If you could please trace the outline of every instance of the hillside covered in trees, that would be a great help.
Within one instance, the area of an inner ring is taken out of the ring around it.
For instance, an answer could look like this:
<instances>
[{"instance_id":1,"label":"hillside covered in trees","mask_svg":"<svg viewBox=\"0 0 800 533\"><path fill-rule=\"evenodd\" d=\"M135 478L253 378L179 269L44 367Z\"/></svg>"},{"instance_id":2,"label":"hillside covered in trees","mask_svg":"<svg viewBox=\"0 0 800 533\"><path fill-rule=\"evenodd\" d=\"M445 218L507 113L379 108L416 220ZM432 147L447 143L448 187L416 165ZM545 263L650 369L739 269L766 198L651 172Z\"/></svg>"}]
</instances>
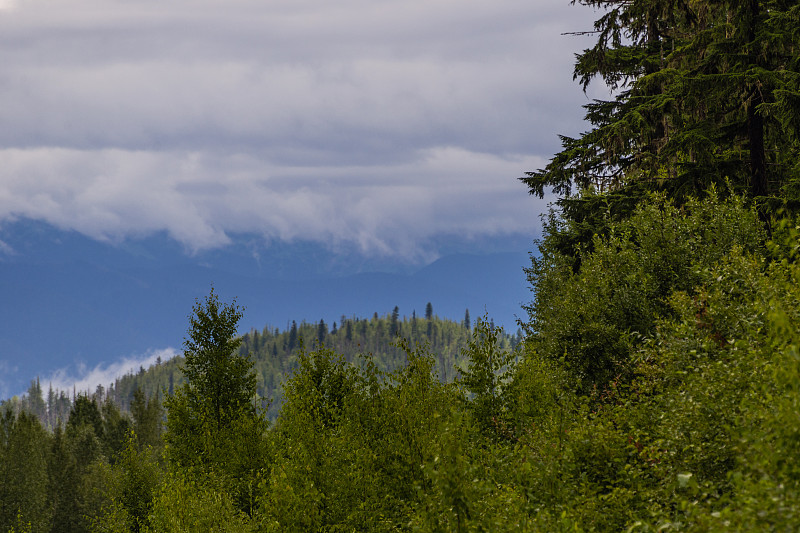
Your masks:
<instances>
[{"instance_id":1,"label":"hillside covered in trees","mask_svg":"<svg viewBox=\"0 0 800 533\"><path fill-rule=\"evenodd\" d=\"M341 317L340 321L332 323L330 327L322 320L318 323L294 322L285 330L266 326L260 331L254 329L244 334L237 354L252 359L257 378L256 395L269 404L267 415L270 420L276 418L282 403L282 384L298 366L298 355L301 349L324 346L342 354L346 361L359 365L368 361L384 372L402 367L406 361L406 354L396 341L402 338L413 346L427 346L436 356L436 370L443 381L455 380L463 363L462 353L471 338L471 319L468 309L460 322L438 317L434 312L432 304L428 302L424 316L400 316L398 307L382 317L376 313L370 318ZM94 391L78 391L44 390L38 378L32 382L25 395L5 401L0 405L16 413L26 411L37 416L45 428L52 429L67 422L74 398L79 395L89 397L100 404L109 398L123 413L130 414L137 389L147 397L163 399L183 383L183 356L165 361L157 360L154 366L118 378L107 388L99 385ZM520 329L514 336L503 332L500 336L502 346L513 348L521 342L523 337Z\"/></svg>"},{"instance_id":2,"label":"hillside covered in trees","mask_svg":"<svg viewBox=\"0 0 800 533\"><path fill-rule=\"evenodd\" d=\"M800 529L800 264L800 32L800 3L768 0L706 3L641 0L584 0L577 3L601 8L592 34L598 42L576 58L575 76L584 86L597 76L616 90L613 99L586 104L591 129L578 138L563 138L565 148L545 167L522 178L532 194L559 194L527 271L533 293L522 337L507 338L485 320L440 329L428 344L413 338L414 322L393 317L315 325L235 336L242 310L212 293L196 303L185 342L184 378L161 403L139 392L129 419L111 402L77 398L64 429L46 430L33 414L5 410L0 429L0 526L17 531L633 531L792 531ZM258 390L271 387L247 352L278 354L272 375L282 375L282 402L273 421L260 406ZM363 332L365 352L390 353L383 341L400 332L397 356L353 358L342 353ZM460 362L445 350L460 335L466 343ZM436 322L417 319L417 332Z\"/></svg>"}]
</instances>

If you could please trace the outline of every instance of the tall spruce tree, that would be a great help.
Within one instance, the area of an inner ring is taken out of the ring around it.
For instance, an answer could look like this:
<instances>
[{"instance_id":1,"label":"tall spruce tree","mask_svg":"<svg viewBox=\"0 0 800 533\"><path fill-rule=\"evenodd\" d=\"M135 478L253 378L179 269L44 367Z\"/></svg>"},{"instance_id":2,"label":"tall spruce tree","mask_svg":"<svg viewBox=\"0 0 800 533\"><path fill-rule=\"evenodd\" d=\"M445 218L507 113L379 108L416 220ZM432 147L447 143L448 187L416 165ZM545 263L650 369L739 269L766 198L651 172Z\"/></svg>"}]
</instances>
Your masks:
<instances>
[{"instance_id":1,"label":"tall spruce tree","mask_svg":"<svg viewBox=\"0 0 800 533\"><path fill-rule=\"evenodd\" d=\"M597 37L596 45L578 54L573 75L585 88L598 77L616 93L612 100L595 100L585 106L592 129L577 138L562 137L563 148L546 167L522 178L532 193L542 196L549 187L562 197L562 208L572 199L573 188L624 192L628 197L644 189L664 188L678 198L705 190L710 184L727 179L755 198L796 189L800 176L797 162L800 145L800 32L800 9L796 1L766 0L695 2L684 0L578 0L580 4L604 11L589 33ZM579 219L585 214L570 214L567 206L567 215Z\"/></svg>"}]
</instances>

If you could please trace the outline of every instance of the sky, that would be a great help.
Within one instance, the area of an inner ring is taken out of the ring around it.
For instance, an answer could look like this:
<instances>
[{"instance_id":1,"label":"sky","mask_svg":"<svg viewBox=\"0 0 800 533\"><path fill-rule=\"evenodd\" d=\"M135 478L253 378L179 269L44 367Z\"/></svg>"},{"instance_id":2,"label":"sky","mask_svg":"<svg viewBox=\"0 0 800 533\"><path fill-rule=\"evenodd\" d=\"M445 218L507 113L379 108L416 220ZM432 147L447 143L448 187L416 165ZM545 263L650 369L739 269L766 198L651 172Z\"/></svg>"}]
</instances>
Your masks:
<instances>
[{"instance_id":1,"label":"sky","mask_svg":"<svg viewBox=\"0 0 800 533\"><path fill-rule=\"evenodd\" d=\"M233 234L253 233L269 242L309 240L410 261L431 260L438 252L428 244L436 235L495 236L536 231L544 203L529 197L517 177L543 166L558 148L558 133L579 133L585 96L571 77L573 54L587 42L561 33L588 29L595 15L590 8L570 6L566 0L338 0L173 0L0 0L0 193L0 223L27 217L113 243L164 231L191 252L230 245Z\"/></svg>"},{"instance_id":2,"label":"sky","mask_svg":"<svg viewBox=\"0 0 800 533\"><path fill-rule=\"evenodd\" d=\"M549 200L530 197L518 179L526 171L542 168L559 148L559 134L576 135L585 129L581 106L597 93L584 94L572 77L574 53L591 44L586 38L561 34L590 29L597 13L564 0L91 0L0 0L0 231L22 220L38 221L112 245L163 234L180 245L187 256L234 246L242 234L269 244L315 242L332 251L422 266L440 257L452 237L475 242L475 253L492 240L519 243L519 235L536 237ZM0 260L20 254L17 244L0 237Z\"/></svg>"}]
</instances>

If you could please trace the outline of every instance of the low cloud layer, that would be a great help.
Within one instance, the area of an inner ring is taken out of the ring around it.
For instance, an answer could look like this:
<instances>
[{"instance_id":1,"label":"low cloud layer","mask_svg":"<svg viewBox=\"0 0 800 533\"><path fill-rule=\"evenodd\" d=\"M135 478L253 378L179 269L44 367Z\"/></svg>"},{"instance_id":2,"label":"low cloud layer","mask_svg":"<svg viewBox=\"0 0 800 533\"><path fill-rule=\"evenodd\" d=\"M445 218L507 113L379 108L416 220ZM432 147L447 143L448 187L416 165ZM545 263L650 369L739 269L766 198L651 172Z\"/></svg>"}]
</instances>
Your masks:
<instances>
[{"instance_id":1,"label":"low cloud layer","mask_svg":"<svg viewBox=\"0 0 800 533\"><path fill-rule=\"evenodd\" d=\"M191 250L224 246L235 232L259 233L267 240L309 240L358 246L364 253L412 258L420 253L419 242L444 232L481 236L535 231L544 205L529 198L517 178L525 171L541 167L558 147L558 133L577 133L582 127L580 105L587 99L571 79L573 53L588 43L560 33L590 28L593 12L564 2L412 0L326 2L317 0L263 2L253 0L172 2L75 0L67 3L22 0L0 2L0 88L5 104L0 110L0 222L21 217L39 219L101 239L125 239L164 230Z\"/></svg>"},{"instance_id":2,"label":"low cloud layer","mask_svg":"<svg viewBox=\"0 0 800 533\"><path fill-rule=\"evenodd\" d=\"M75 368L64 368L57 370L49 376L40 379L41 386L46 391L51 385L53 389L69 392L71 394L73 390L77 392L94 393L99 385L105 388L114 383L116 379L128 374L137 372L141 366L146 369L160 361L164 362L178 355L173 348L158 350L153 350L143 355L126 357L108 365L100 364L92 368L80 364Z\"/></svg>"},{"instance_id":3,"label":"low cloud layer","mask_svg":"<svg viewBox=\"0 0 800 533\"><path fill-rule=\"evenodd\" d=\"M197 250L228 244L228 233L257 232L272 240L316 239L333 244L357 244L361 252L406 255L415 253L415 242L439 233L476 235L513 233L535 223L537 202L527 197L514 180L486 180L487 173L502 172L513 176L516 169L541 166L542 160L536 156L500 157L452 148L438 148L419 155L421 159L388 166L339 166L324 169L324 177L314 176L319 170L312 167L280 167L247 155L225 155L204 153L140 152L112 149L88 151L42 148L0 151L4 169L12 176L0 185L0 210L45 220L107 241L166 229L176 239ZM63 179L64 168L73 173L69 179Z\"/></svg>"}]
</instances>

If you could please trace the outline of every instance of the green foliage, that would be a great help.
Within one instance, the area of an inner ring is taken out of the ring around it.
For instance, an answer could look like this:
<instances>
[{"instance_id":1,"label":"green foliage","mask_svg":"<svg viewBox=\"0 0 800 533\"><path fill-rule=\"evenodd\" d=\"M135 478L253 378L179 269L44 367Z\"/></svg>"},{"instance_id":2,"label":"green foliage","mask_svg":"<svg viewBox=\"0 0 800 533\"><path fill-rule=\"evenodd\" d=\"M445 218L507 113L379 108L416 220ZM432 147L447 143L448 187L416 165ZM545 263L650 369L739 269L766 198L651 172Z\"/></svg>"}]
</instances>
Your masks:
<instances>
[{"instance_id":1,"label":"green foliage","mask_svg":"<svg viewBox=\"0 0 800 533\"><path fill-rule=\"evenodd\" d=\"M322 527L323 514L329 514L327 521L342 519L325 507L340 503L346 489L346 480L337 478L341 473L339 467L344 444L334 430L342 423L342 413L347 397L355 391L356 372L341 357L323 349L312 353L301 351L299 368L286 384L286 400L276 427L276 451L275 466L269 479L264 481L259 488L260 495L261 520L270 525L269 530L318 530Z\"/></svg>"},{"instance_id":2,"label":"green foliage","mask_svg":"<svg viewBox=\"0 0 800 533\"><path fill-rule=\"evenodd\" d=\"M390 372L405 365L405 353L393 342L397 336L407 338L412 346L428 344L435 357L437 372L444 381L453 381L459 375L456 366L461 364L461 351L467 346L470 336L461 323L432 316L430 320L418 318L413 313L411 318L400 316L398 311L397 322L393 325L393 312L378 318L366 319L342 317L336 328L326 333L323 345L343 355L347 362L356 362L361 354L369 353L379 370ZM267 412L267 417L272 420L276 419L283 401L282 383L297 369L301 339L304 346L318 346L319 324L295 323L287 330L283 331L267 326L260 331L255 329L243 335L237 353L252 359L257 379L256 390L258 397L271 400ZM161 394L169 395L182 385L184 378L181 369L183 357L177 357L123 377L108 389L108 396L133 415L136 390L141 389L148 403ZM521 342L521 331L514 335L502 332L500 341L503 347L513 347ZM397 335L391 335L394 327Z\"/></svg>"},{"instance_id":3,"label":"green foliage","mask_svg":"<svg viewBox=\"0 0 800 533\"><path fill-rule=\"evenodd\" d=\"M95 530L110 530L109 525L114 524L118 528L122 526L122 530L137 533L146 529L150 521L154 498L159 489L163 475L153 448L142 447L135 433L129 433L126 445L117 463L114 467L115 485L112 489L113 506L107 510L96 524Z\"/></svg>"},{"instance_id":4,"label":"green foliage","mask_svg":"<svg viewBox=\"0 0 800 533\"><path fill-rule=\"evenodd\" d=\"M476 510L489 487L478 465L473 464L468 456L464 444L467 439L467 432L457 417L452 424L445 425L441 439L434 443L431 456L422 466L423 479L416 487L420 492L418 505L412 523L412 530L438 532L456 532L481 531L475 525L481 521Z\"/></svg>"},{"instance_id":5,"label":"green foliage","mask_svg":"<svg viewBox=\"0 0 800 533\"><path fill-rule=\"evenodd\" d=\"M144 393L141 388L137 388L134 392L131 407L131 413L133 420L133 429L136 436L136 441L140 447L157 447L161 444L162 424L162 409L158 395L145 400Z\"/></svg>"},{"instance_id":6,"label":"green foliage","mask_svg":"<svg viewBox=\"0 0 800 533\"><path fill-rule=\"evenodd\" d=\"M440 382L434 372L434 358L421 347L413 348L399 340L408 362L405 367L388 374L378 370L368 357L359 366L347 362L329 348L300 354L300 366L285 385L286 398L273 433L273 448L277 454L270 477L262 483L258 517L268 530L285 531L327 530L336 531L364 530L375 531L393 531L407 522L409 510L417 496L417 487L424 482L421 466L428 458L445 420L446 406L456 404L459 396L453 387Z\"/></svg>"},{"instance_id":7,"label":"green foliage","mask_svg":"<svg viewBox=\"0 0 800 533\"><path fill-rule=\"evenodd\" d=\"M544 413L534 412L528 420L544 421L532 431L518 432L521 449L530 450L525 459L535 473L519 482L528 488L536 514L536 529L555 530L567 526L583 530L792 530L799 525L792 506L797 500L794 466L797 391L792 376L797 364L780 347L791 352L799 321L796 263L780 259L770 264L764 258L765 248L751 245L748 253L714 228L713 218L684 236L702 237L706 245L685 248L691 282L686 290L673 288L662 302L668 310L656 318L653 329L637 342L629 357L630 373L627 382L611 381L602 392L584 400L566 397L558 432ZM743 219L734 199L724 204L709 202L703 208L723 221L718 228L735 228ZM528 365L536 369L543 362L535 352L530 352L514 378L526 378ZM781 234L787 242L769 249L790 251L798 241L797 233ZM670 269L660 269L657 276L665 278ZM548 382L535 372L535 383ZM636 232L625 237L640 243ZM554 472L557 480L547 480Z\"/></svg>"},{"instance_id":8,"label":"green foliage","mask_svg":"<svg viewBox=\"0 0 800 533\"><path fill-rule=\"evenodd\" d=\"M711 267L735 245L756 251L765 236L755 211L747 208L739 197L723 203L712 190L704 201L690 200L680 208L660 195L640 205L629 219L610 224L607 236L595 236L592 249L578 250L581 268L574 272L572 258L544 245L540 248L542 256L534 259L528 275L537 297L528 309L531 318L527 326L534 349L542 356L565 362L579 390L587 393L596 388L601 389L618 377L628 380L632 376L631 354L645 336L652 334L658 319L673 314L666 298L675 290L691 291L698 282L701 269Z\"/></svg>"},{"instance_id":9,"label":"green foliage","mask_svg":"<svg viewBox=\"0 0 800 533\"><path fill-rule=\"evenodd\" d=\"M167 413L166 450L174 468L192 473L197 476L198 483L205 483L209 478L223 488L240 510L252 512L254 487L258 484L259 473L266 467L267 447L263 437L267 429L267 423L256 409L256 378L252 368L252 361L236 352L242 338L234 337L241 312L234 304L222 306L213 290L204 302L195 305L186 342L184 373L186 380L165 402Z\"/></svg>"},{"instance_id":10,"label":"green foliage","mask_svg":"<svg viewBox=\"0 0 800 533\"><path fill-rule=\"evenodd\" d=\"M70 441L64 433L60 426L56 426L49 451L48 462L48 501L53 511L52 531L56 532L71 531L74 522L78 519L75 501L75 493L77 489L78 479L76 460L70 445Z\"/></svg>"},{"instance_id":11,"label":"green foliage","mask_svg":"<svg viewBox=\"0 0 800 533\"><path fill-rule=\"evenodd\" d=\"M21 530L36 532L48 530L50 515L47 499L47 452L49 441L49 436L34 415L23 412L16 416L6 409L0 420L0 528L6 530L13 528Z\"/></svg>"},{"instance_id":12,"label":"green foliage","mask_svg":"<svg viewBox=\"0 0 800 533\"><path fill-rule=\"evenodd\" d=\"M210 295L206 297L204 302L197 302L190 317L190 327L184 343L184 362L183 371L186 383L183 389L187 399L189 411L195 416L204 431L216 432L226 427L243 412L251 408L254 395L256 379L252 370L253 362L235 352L241 343L241 338L237 336L237 326L243 312L234 305L222 305L212 288Z\"/></svg>"},{"instance_id":13,"label":"green foliage","mask_svg":"<svg viewBox=\"0 0 800 533\"><path fill-rule=\"evenodd\" d=\"M653 190L664 189L679 201L729 178L738 190L757 198L777 193L781 185L796 181L797 115L800 87L800 67L796 53L800 37L795 30L800 20L797 5L777 0L670 3L651 0L580 0L580 4L599 8L600 15L594 25L596 44L577 55L574 73L585 89L593 79L599 78L615 92L612 100L595 100L585 105L587 119L594 127L577 138L562 137L563 148L544 169L530 173L522 180L540 197L548 186L564 198L570 195L573 186L605 192L637 184Z\"/></svg>"},{"instance_id":14,"label":"green foliage","mask_svg":"<svg viewBox=\"0 0 800 533\"><path fill-rule=\"evenodd\" d=\"M86 395L78 395L73 403L67 423L67 427L74 432L83 426L88 426L97 438L101 438L104 434L104 427L103 420L97 400Z\"/></svg>"},{"instance_id":15,"label":"green foliage","mask_svg":"<svg viewBox=\"0 0 800 533\"><path fill-rule=\"evenodd\" d=\"M77 507L79 519L76 529L80 531L95 531L95 525L101 518L108 514L108 509L113 506L113 495L116 484L115 473L111 465L102 458L98 458L86 467L79 478L77 489Z\"/></svg>"},{"instance_id":16,"label":"green foliage","mask_svg":"<svg viewBox=\"0 0 800 533\"><path fill-rule=\"evenodd\" d=\"M104 453L112 462L116 460L117 455L123 451L131 426L131 421L127 416L123 415L117 405L111 399L107 397L101 408L103 423L102 440L104 448Z\"/></svg>"},{"instance_id":17,"label":"green foliage","mask_svg":"<svg viewBox=\"0 0 800 533\"><path fill-rule=\"evenodd\" d=\"M188 532L243 533L257 530L250 519L236 508L233 498L222 489L211 484L201 483L192 478L178 473L168 475L154 499L148 527L142 531L157 533L183 533Z\"/></svg>"},{"instance_id":18,"label":"green foliage","mask_svg":"<svg viewBox=\"0 0 800 533\"><path fill-rule=\"evenodd\" d=\"M242 312L234 305L221 305L213 289L205 301L196 303L190 321L191 326L185 341L185 357L183 371L186 382L164 401L167 412L167 430L165 438L170 456L176 463L187 467L208 465L221 459L219 454L223 443L222 432L230 428L240 416L254 416L255 377L252 371L252 362L234 352L242 340L236 336L236 328Z\"/></svg>"},{"instance_id":19,"label":"green foliage","mask_svg":"<svg viewBox=\"0 0 800 533\"><path fill-rule=\"evenodd\" d=\"M133 407L136 391L140 389L143 394L143 399L148 402L157 397L161 399L173 394L178 387L184 382L182 368L184 360L180 355L169 360L158 362L147 369L141 368L138 372L129 374L117 379L109 390L109 394L123 411L130 412L133 416Z\"/></svg>"},{"instance_id":20,"label":"green foliage","mask_svg":"<svg viewBox=\"0 0 800 533\"><path fill-rule=\"evenodd\" d=\"M461 352L469 343L470 333L461 323L432 316L430 320L417 318L415 314L410 318L399 316L399 309L387 315L365 319L342 317L335 332L331 329L325 336L324 346L342 355L345 361L358 364L361 354L368 354L377 368L386 373L404 366L407 354L395 342L398 336L407 339L411 346L428 345L435 358L436 372L445 381L453 381L458 375L456 367L461 361ZM254 330L244 335L240 353L251 353L254 360L258 381L257 389L259 396L273 399L268 411L268 418L276 419L284 399L281 381L292 375L299 365L300 345L311 347L321 346L318 342L318 324L294 323L289 331L281 331L267 327L260 331ZM500 342L504 348L519 343L520 337L501 333Z\"/></svg>"},{"instance_id":21,"label":"green foliage","mask_svg":"<svg viewBox=\"0 0 800 533\"><path fill-rule=\"evenodd\" d=\"M513 371L512 364L515 358L515 353L500 348L500 331L488 323L488 318L484 317L477 320L471 341L463 353L466 360L466 368L462 369L460 382L471 397L468 406L477 422L486 432L490 432L499 437L502 436L505 426L507 398L506 386Z\"/></svg>"}]
</instances>

